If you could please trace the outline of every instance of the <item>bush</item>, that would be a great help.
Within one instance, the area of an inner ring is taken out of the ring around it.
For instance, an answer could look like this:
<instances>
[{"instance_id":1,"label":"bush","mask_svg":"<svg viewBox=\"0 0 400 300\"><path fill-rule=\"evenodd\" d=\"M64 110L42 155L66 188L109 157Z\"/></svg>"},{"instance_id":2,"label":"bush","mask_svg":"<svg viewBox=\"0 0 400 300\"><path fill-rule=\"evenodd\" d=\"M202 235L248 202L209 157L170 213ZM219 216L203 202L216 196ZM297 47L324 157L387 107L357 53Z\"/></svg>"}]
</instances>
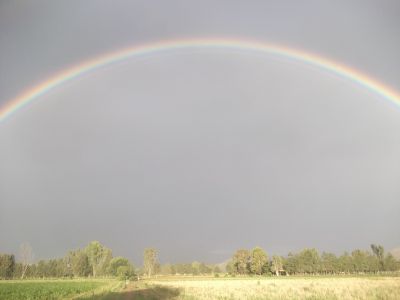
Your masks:
<instances>
[{"instance_id":1,"label":"bush","mask_svg":"<svg viewBox=\"0 0 400 300\"><path fill-rule=\"evenodd\" d=\"M117 277L121 280L125 280L134 276L135 275L134 272L133 268L130 266L119 266L117 269Z\"/></svg>"}]
</instances>

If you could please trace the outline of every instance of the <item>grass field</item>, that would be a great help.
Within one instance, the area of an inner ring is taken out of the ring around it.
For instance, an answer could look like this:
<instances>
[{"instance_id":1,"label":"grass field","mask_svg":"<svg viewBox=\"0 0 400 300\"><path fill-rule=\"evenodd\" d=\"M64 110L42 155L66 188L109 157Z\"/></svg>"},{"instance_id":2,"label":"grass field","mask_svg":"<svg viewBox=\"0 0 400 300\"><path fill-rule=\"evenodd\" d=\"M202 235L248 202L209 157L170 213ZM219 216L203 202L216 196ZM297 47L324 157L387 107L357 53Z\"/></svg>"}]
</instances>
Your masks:
<instances>
[{"instance_id":1,"label":"grass field","mask_svg":"<svg viewBox=\"0 0 400 300\"><path fill-rule=\"evenodd\" d=\"M175 299L179 300L212 299L247 299L251 300L262 299L329 299L400 299L400 277L286 277L278 278L274 277L260 278L210 278L192 277L180 278L172 277L132 282L125 287L122 282L111 280L91 280L17 281L0 281L0 299L77 299L81 300L144 299Z\"/></svg>"},{"instance_id":2,"label":"grass field","mask_svg":"<svg viewBox=\"0 0 400 300\"><path fill-rule=\"evenodd\" d=\"M327 277L302 277L276 278L247 279L175 280L153 281L152 284L179 290L178 299L286 299L400 299L400 277L335 277L331 278Z\"/></svg>"},{"instance_id":3,"label":"grass field","mask_svg":"<svg viewBox=\"0 0 400 300\"><path fill-rule=\"evenodd\" d=\"M74 299L75 296L80 295L85 295L92 296L108 292L119 287L120 283L113 280L25 280L23 281L14 280L10 281L0 281L0 299L24 300L60 299Z\"/></svg>"}]
</instances>

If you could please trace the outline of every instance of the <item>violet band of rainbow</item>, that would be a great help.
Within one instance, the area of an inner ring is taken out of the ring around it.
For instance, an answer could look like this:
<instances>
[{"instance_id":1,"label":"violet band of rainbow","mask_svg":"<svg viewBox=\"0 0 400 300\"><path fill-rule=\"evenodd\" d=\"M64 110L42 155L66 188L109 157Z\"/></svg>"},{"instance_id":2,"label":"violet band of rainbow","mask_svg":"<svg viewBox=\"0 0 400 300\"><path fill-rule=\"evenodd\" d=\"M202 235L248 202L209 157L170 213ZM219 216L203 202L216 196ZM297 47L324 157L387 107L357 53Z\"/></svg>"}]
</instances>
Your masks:
<instances>
[{"instance_id":1,"label":"violet band of rainbow","mask_svg":"<svg viewBox=\"0 0 400 300\"><path fill-rule=\"evenodd\" d=\"M209 48L232 49L248 51L252 51L275 55L302 62L338 75L344 78L354 82L365 88L390 101L400 107L400 96L396 91L371 77L360 72L355 69L332 60L327 59L321 56L300 50L278 45L261 42L238 39L212 38L205 38L201 39L183 39L162 41L130 47L103 55L94 58L83 62L60 72L38 84L26 90L16 97L6 102L4 106L0 107L0 122L4 120L15 112L24 107L47 92L66 82L74 79L84 74L107 65L138 56L145 55L150 55L158 52L169 51L192 48Z\"/></svg>"}]
</instances>

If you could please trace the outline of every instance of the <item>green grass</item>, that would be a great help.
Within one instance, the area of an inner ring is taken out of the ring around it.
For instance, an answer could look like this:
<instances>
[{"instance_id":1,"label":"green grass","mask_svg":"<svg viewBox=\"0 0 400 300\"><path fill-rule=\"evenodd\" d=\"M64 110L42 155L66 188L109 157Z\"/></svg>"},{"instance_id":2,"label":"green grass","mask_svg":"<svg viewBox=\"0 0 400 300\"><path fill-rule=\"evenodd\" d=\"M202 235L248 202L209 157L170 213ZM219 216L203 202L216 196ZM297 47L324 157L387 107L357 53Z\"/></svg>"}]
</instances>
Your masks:
<instances>
[{"instance_id":1,"label":"green grass","mask_svg":"<svg viewBox=\"0 0 400 300\"><path fill-rule=\"evenodd\" d=\"M25 300L61 299L71 299L75 296L82 294L89 293L94 294L106 287L110 286L110 281L102 280L28 280L22 281L0 281L0 299Z\"/></svg>"}]
</instances>

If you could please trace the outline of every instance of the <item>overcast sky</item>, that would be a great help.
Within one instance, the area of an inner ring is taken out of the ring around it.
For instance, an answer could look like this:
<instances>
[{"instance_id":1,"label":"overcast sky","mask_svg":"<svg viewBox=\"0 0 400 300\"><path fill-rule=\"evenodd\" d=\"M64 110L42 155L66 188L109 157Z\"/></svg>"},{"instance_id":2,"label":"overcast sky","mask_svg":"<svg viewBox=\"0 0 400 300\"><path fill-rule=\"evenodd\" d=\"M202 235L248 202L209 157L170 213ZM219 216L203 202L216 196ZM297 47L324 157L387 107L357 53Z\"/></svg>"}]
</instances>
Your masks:
<instances>
[{"instance_id":1,"label":"overcast sky","mask_svg":"<svg viewBox=\"0 0 400 300\"><path fill-rule=\"evenodd\" d=\"M238 248L264 247L269 254L286 255L288 251L311 247L338 253L356 248L368 248L370 243L379 243L390 249L400 245L400 108L354 83L330 73L282 58L243 51L202 49L153 54L101 69L50 91L0 124L0 252L17 252L21 242L30 242L37 259L63 256L67 250L85 246L90 240L98 240L115 251L114 255L127 256L139 265L144 247L152 246L159 249L161 262L193 261L218 262L226 260ZM249 39L280 44L305 50L351 66L400 91L400 1L69 1L4 1L0 3L0 105L27 89L65 68L100 54L153 41L190 37L224 37Z\"/></svg>"}]
</instances>

